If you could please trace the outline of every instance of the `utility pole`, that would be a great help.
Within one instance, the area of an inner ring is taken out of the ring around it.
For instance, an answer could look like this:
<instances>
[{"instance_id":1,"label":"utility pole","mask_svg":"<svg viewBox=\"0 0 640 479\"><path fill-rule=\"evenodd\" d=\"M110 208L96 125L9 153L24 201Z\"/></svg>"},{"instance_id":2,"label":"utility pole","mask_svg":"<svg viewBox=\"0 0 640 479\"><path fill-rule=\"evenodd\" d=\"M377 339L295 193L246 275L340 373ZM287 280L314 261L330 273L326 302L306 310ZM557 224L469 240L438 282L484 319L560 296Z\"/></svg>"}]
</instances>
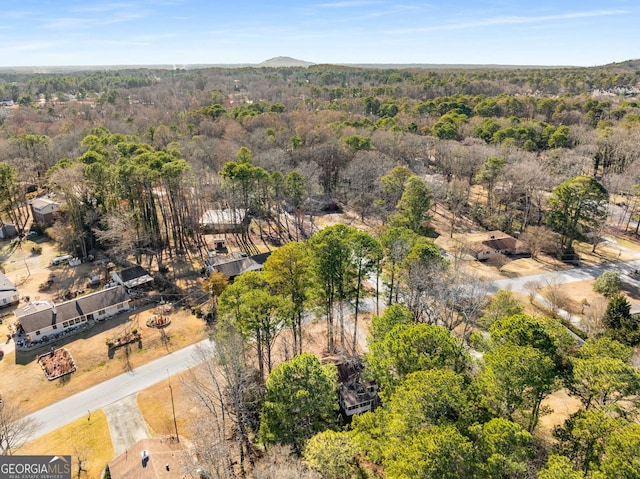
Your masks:
<instances>
[{"instance_id":1,"label":"utility pole","mask_svg":"<svg viewBox=\"0 0 640 479\"><path fill-rule=\"evenodd\" d=\"M20 248L23 257L23 261L28 273L28 277L30 277L30 271L26 260L26 256L24 251L22 248L22 239L19 239L18 246L19 244L19 250Z\"/></svg>"},{"instance_id":2,"label":"utility pole","mask_svg":"<svg viewBox=\"0 0 640 479\"><path fill-rule=\"evenodd\" d=\"M169 387L171 400L173 419L176 436L177 441L180 442L178 431L176 418L175 411L174 399L173 395L172 388L170 381L170 377L167 369Z\"/></svg>"}]
</instances>

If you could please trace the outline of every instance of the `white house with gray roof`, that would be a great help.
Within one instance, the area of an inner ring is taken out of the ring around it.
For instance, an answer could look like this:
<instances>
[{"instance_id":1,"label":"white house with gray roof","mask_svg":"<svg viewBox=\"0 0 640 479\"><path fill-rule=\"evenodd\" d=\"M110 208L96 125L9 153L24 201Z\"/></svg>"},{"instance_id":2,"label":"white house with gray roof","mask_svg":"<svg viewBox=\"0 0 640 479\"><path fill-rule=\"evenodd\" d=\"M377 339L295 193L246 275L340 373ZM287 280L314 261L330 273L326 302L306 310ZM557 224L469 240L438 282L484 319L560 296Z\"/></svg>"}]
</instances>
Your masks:
<instances>
[{"instance_id":1,"label":"white house with gray roof","mask_svg":"<svg viewBox=\"0 0 640 479\"><path fill-rule=\"evenodd\" d=\"M71 328L87 323L92 320L104 320L130 309L129 298L125 289L121 285L72 299L57 305L50 301L34 301L21 308L17 308L14 312L25 335L29 335L31 341L37 340L46 336L63 332Z\"/></svg>"},{"instance_id":2,"label":"white house with gray roof","mask_svg":"<svg viewBox=\"0 0 640 479\"><path fill-rule=\"evenodd\" d=\"M0 308L6 307L15 304L19 303L19 295L15 286L4 274L0 272Z\"/></svg>"}]
</instances>

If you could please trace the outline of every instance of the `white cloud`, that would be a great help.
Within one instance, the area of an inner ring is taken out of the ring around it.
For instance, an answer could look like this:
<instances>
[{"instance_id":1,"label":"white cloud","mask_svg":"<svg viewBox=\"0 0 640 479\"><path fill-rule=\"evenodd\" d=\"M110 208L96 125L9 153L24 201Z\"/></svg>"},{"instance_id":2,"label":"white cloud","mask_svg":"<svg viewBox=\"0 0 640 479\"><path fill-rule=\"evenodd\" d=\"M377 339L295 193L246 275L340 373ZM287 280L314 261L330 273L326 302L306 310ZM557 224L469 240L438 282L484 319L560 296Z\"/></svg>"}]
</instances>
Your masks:
<instances>
[{"instance_id":1,"label":"white cloud","mask_svg":"<svg viewBox=\"0 0 640 479\"><path fill-rule=\"evenodd\" d=\"M67 30L72 29L85 28L96 22L94 20L89 18L71 17L61 17L59 18L54 18L44 23L43 26L44 28L57 29L63 29Z\"/></svg>"},{"instance_id":2,"label":"white cloud","mask_svg":"<svg viewBox=\"0 0 640 479\"><path fill-rule=\"evenodd\" d=\"M22 42L9 45L4 44L3 48L0 48L0 52L9 53L21 52L32 51L40 51L49 49L57 47L57 43L53 42L37 42L25 43Z\"/></svg>"},{"instance_id":3,"label":"white cloud","mask_svg":"<svg viewBox=\"0 0 640 479\"><path fill-rule=\"evenodd\" d=\"M511 16L495 17L466 22L444 24L419 28L392 30L387 31L388 34L403 34L450 30L458 30L481 27L505 25L530 24L595 17L621 15L629 13L623 10L597 10L599 11L577 12L563 14L542 16Z\"/></svg>"}]
</instances>

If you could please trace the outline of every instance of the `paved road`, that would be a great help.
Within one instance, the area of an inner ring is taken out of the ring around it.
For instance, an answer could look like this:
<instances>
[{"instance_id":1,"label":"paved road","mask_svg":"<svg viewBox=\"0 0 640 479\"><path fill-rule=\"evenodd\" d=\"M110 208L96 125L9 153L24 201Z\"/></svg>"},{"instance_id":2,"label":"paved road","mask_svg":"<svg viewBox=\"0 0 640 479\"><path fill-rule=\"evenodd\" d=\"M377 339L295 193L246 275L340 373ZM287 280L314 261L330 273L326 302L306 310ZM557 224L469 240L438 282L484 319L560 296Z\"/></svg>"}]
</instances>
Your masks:
<instances>
[{"instance_id":1,"label":"paved road","mask_svg":"<svg viewBox=\"0 0 640 479\"><path fill-rule=\"evenodd\" d=\"M151 386L173 375L193 367L197 363L193 353L199 345L207 345L211 342L207 339L176 351L133 370L101 383L40 410L28 416L38 422L39 426L36 437L46 434L82 417L87 417L90 411L98 410Z\"/></svg>"},{"instance_id":2,"label":"paved road","mask_svg":"<svg viewBox=\"0 0 640 479\"><path fill-rule=\"evenodd\" d=\"M29 415L40 424L37 435L43 435L82 417L86 417L88 412L100 409L157 383L170 376L186 370L195 365L197 361L193 353L199 345L211 344L207 339L200 342L169 354L165 356L131 371L104 382ZM525 291L525 284L531 281L565 283L595 278L608 269L620 269L623 274L640 269L640 260L623 263L616 263L591 267L582 267L569 270L496 281L490 284L489 292L505 289L516 291ZM368 303L364 309L375 309L375 301ZM359 337L359 343L364 340Z\"/></svg>"},{"instance_id":3,"label":"paved road","mask_svg":"<svg viewBox=\"0 0 640 479\"><path fill-rule=\"evenodd\" d=\"M640 270L640 259L635 261L612 263L595 266L581 267L577 267L569 270L545 273L508 279L499 280L491 282L488 286L489 293L494 293L499 289L521 292L526 292L526 284L530 282L536 282L543 286L546 284L562 284L592 279L601 275L604 271L618 269L624 276L635 270Z\"/></svg>"}]
</instances>

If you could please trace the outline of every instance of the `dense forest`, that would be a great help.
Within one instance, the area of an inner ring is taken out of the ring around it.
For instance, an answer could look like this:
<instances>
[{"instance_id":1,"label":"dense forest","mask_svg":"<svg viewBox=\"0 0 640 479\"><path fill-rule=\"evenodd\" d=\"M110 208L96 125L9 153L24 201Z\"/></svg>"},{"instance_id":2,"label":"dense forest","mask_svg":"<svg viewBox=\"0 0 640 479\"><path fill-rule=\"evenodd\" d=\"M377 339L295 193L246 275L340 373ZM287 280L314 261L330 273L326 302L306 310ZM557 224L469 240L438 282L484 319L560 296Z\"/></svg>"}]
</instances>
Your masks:
<instances>
[{"instance_id":1,"label":"dense forest","mask_svg":"<svg viewBox=\"0 0 640 479\"><path fill-rule=\"evenodd\" d=\"M450 235L467 227L518 235L534 257L539 254L572 255L577 241L592 241L594 251L607 220L623 233L638 237L640 196L640 62L632 61L596 68L530 69L371 69L325 65L297 68L96 71L62 74L0 74L0 221L27 227L26 199L49 192L62 203L62 215L46 233L74 256L85 257L99 253L119 261L130 260L161 271L177 257L203 261L209 249L198 220L208 208L228 208L247 212L259 230L238 232L236 240L246 254L273 251L262 271L242 274L231 284L215 272L204 280L217 348L203 353L210 368L189 384L208 412L193 436L201 477L446 478L583 478L640 477L638 406L640 375L630 362L640 334L625 297L612 290L599 329L571 332L554 318L525 314L525 305L504 291L489 298L479 280L436 246L431 221L435 209L446 209ZM379 386L380 407L344 422L338 418L337 369L303 350L304 323L311 313L325 323L324 352L349 356L359 367L361 379ZM580 400L581 408L554 431L552 442L536 434L544 399L561 388ZM367 231L340 224L314 230L312 217L323 209L348 210L371 227ZM367 339L368 353L357 355L362 298L374 295L387 307L372 318ZM285 329L291 333L289 361L275 365L272 352ZM371 277L381 278L374 291L364 285Z\"/></svg>"}]
</instances>

